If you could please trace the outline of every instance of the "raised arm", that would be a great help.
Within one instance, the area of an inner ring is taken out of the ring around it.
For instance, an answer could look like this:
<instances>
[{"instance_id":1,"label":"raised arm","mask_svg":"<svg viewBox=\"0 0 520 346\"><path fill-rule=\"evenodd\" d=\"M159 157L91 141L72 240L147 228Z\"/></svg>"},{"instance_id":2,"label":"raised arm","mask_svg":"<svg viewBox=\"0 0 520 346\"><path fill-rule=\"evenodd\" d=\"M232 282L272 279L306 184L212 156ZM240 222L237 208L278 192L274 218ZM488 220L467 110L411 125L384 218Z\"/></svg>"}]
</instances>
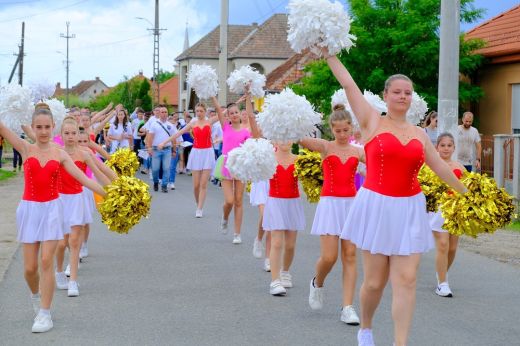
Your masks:
<instances>
[{"instance_id":1,"label":"raised arm","mask_svg":"<svg viewBox=\"0 0 520 346\"><path fill-rule=\"evenodd\" d=\"M106 176L104 172L102 172L96 162L99 162L90 151L84 150L83 152L83 156L84 160L87 165L91 170L96 178L101 184L103 186L110 184L112 179ZM104 163L103 166L105 166Z\"/></svg>"},{"instance_id":2,"label":"raised arm","mask_svg":"<svg viewBox=\"0 0 520 346\"><path fill-rule=\"evenodd\" d=\"M313 138L309 137L299 141L299 144L303 146L303 147L312 151L318 152L323 155L325 155L327 150L327 146L329 142L326 140L318 138Z\"/></svg>"},{"instance_id":3,"label":"raised arm","mask_svg":"<svg viewBox=\"0 0 520 346\"><path fill-rule=\"evenodd\" d=\"M98 144L94 142L89 139L88 143L88 147L93 150L94 150L102 156L105 160L109 160L110 159L110 155L103 147Z\"/></svg>"},{"instance_id":4,"label":"raised arm","mask_svg":"<svg viewBox=\"0 0 520 346\"><path fill-rule=\"evenodd\" d=\"M7 127L0 121L0 136L1 136L15 148L22 156L24 159L27 155L27 150L29 143L25 140L21 138L14 132Z\"/></svg>"},{"instance_id":5,"label":"raised arm","mask_svg":"<svg viewBox=\"0 0 520 346\"><path fill-rule=\"evenodd\" d=\"M193 128L192 122L191 122L181 129L167 139L159 144L158 147L160 150L169 142L173 142L182 135L186 133Z\"/></svg>"},{"instance_id":6,"label":"raised arm","mask_svg":"<svg viewBox=\"0 0 520 346\"><path fill-rule=\"evenodd\" d=\"M222 128L224 127L224 113L222 110L217 98L214 96L213 95L212 99L214 106L216 110L218 119L221 124Z\"/></svg>"},{"instance_id":7,"label":"raised arm","mask_svg":"<svg viewBox=\"0 0 520 346\"><path fill-rule=\"evenodd\" d=\"M101 121L106 114L112 109L114 103L110 102L109 105L102 110L98 112L91 118L91 122L96 122Z\"/></svg>"},{"instance_id":8,"label":"raised arm","mask_svg":"<svg viewBox=\"0 0 520 346\"><path fill-rule=\"evenodd\" d=\"M253 138L260 138L261 136L261 132L258 125L256 121L255 115L253 111L253 108L251 100L251 95L249 89L249 84L246 88L245 100L246 106L246 112L248 116L249 120L249 124L251 128L251 134Z\"/></svg>"},{"instance_id":9,"label":"raised arm","mask_svg":"<svg viewBox=\"0 0 520 346\"><path fill-rule=\"evenodd\" d=\"M60 162L68 173L84 186L97 193L102 196L107 195L101 185L94 181L89 179L75 164L70 157L64 150L60 149L59 151L60 155Z\"/></svg>"},{"instance_id":10,"label":"raised arm","mask_svg":"<svg viewBox=\"0 0 520 346\"><path fill-rule=\"evenodd\" d=\"M28 138L34 141L36 141L36 136L32 128L28 125L21 125L21 127L24 132Z\"/></svg>"},{"instance_id":11,"label":"raised arm","mask_svg":"<svg viewBox=\"0 0 520 346\"><path fill-rule=\"evenodd\" d=\"M102 131L107 122L116 114L115 111L111 111L110 113L106 114L104 118L102 118L99 122L95 123L97 124L95 128L93 128L93 131L95 135Z\"/></svg>"}]
</instances>

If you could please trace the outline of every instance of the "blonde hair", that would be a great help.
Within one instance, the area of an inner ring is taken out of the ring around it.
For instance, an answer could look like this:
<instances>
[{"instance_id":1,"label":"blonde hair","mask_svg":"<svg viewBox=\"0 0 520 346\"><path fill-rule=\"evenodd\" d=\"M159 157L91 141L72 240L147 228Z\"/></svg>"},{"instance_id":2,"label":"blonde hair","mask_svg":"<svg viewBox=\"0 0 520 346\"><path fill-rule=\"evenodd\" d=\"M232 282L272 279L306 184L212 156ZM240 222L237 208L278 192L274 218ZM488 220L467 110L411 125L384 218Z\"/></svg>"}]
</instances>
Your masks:
<instances>
[{"instance_id":1,"label":"blonde hair","mask_svg":"<svg viewBox=\"0 0 520 346\"><path fill-rule=\"evenodd\" d=\"M197 103L195 106L195 108L200 107L204 109L205 112L207 109L207 107L205 103L201 102Z\"/></svg>"},{"instance_id":2,"label":"blonde hair","mask_svg":"<svg viewBox=\"0 0 520 346\"><path fill-rule=\"evenodd\" d=\"M50 109L49 105L43 102L40 102L35 105L35 109L32 115L32 121L39 115L46 115L50 117L52 122L53 120L54 122L53 118L52 113Z\"/></svg>"},{"instance_id":3,"label":"blonde hair","mask_svg":"<svg viewBox=\"0 0 520 346\"><path fill-rule=\"evenodd\" d=\"M344 105L342 104L338 104L333 107L333 111L332 112L329 116L329 125L332 130L333 126L334 121L335 122L342 121L347 121L351 126L352 124L352 117L350 113L346 110Z\"/></svg>"},{"instance_id":4,"label":"blonde hair","mask_svg":"<svg viewBox=\"0 0 520 346\"><path fill-rule=\"evenodd\" d=\"M78 123L74 117L72 116L68 116L64 118L61 127L61 131L62 133L65 126L66 125L70 125L68 124L75 126L75 127L79 134L79 127Z\"/></svg>"},{"instance_id":5,"label":"blonde hair","mask_svg":"<svg viewBox=\"0 0 520 346\"><path fill-rule=\"evenodd\" d=\"M385 94L389 89L392 82L396 80L404 80L410 82L412 85L412 90L413 88L413 83L411 79L405 75L403 74L394 74L387 78L384 85L384 90Z\"/></svg>"}]
</instances>

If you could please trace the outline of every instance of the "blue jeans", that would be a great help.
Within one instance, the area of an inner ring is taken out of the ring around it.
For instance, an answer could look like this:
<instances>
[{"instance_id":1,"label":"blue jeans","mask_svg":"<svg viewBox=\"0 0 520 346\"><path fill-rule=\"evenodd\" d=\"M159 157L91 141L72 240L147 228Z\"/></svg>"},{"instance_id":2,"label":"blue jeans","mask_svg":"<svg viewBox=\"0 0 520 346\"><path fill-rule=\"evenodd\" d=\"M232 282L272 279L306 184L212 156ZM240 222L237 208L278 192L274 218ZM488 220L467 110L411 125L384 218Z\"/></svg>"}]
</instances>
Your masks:
<instances>
[{"instance_id":1,"label":"blue jeans","mask_svg":"<svg viewBox=\"0 0 520 346\"><path fill-rule=\"evenodd\" d=\"M171 156L170 166L169 175L169 183L175 183L176 175L176 169L179 158L179 150L175 148L176 154Z\"/></svg>"},{"instance_id":2,"label":"blue jeans","mask_svg":"<svg viewBox=\"0 0 520 346\"><path fill-rule=\"evenodd\" d=\"M159 172L162 166L163 172L168 172L170 167L171 155L171 147L167 147L162 149L163 150L158 150L156 146L153 147L152 166L152 172L154 185L159 182ZM167 179L162 179L162 188L166 188L168 182Z\"/></svg>"}]
</instances>

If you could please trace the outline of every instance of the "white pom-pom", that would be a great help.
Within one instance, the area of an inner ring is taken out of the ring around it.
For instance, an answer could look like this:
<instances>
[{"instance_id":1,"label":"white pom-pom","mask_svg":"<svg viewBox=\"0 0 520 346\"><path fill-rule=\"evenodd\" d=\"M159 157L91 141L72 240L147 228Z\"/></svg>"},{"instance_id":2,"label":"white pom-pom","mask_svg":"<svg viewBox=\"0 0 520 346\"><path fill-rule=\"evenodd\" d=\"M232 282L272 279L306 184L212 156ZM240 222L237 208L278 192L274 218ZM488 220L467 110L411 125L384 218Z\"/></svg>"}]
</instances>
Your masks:
<instances>
[{"instance_id":1,"label":"white pom-pom","mask_svg":"<svg viewBox=\"0 0 520 346\"><path fill-rule=\"evenodd\" d=\"M287 88L278 94L271 94L266 96L262 112L258 114L257 121L262 131L264 137L277 142L294 142L304 138L310 134L316 129L315 125L321 122L321 117L319 113L315 112L314 108L305 97L296 95L291 89Z\"/></svg>"},{"instance_id":2,"label":"white pom-pom","mask_svg":"<svg viewBox=\"0 0 520 346\"><path fill-rule=\"evenodd\" d=\"M66 116L66 109L64 103L60 100L53 98L54 99L49 99L44 101L49 107L51 112L53 116L53 119L55 123L55 131L59 132L60 131L63 120Z\"/></svg>"},{"instance_id":3,"label":"white pom-pom","mask_svg":"<svg viewBox=\"0 0 520 346\"><path fill-rule=\"evenodd\" d=\"M368 103L375 109L380 113L385 112L387 112L387 106L385 102L379 95L375 94L370 91L366 90L364 90L364 96Z\"/></svg>"},{"instance_id":4,"label":"white pom-pom","mask_svg":"<svg viewBox=\"0 0 520 346\"><path fill-rule=\"evenodd\" d=\"M31 123L32 114L34 110L34 106L32 102L32 96L30 90L14 83L12 83L5 86L0 89L0 119L7 127L16 132L21 132L21 125L26 125Z\"/></svg>"},{"instance_id":5,"label":"white pom-pom","mask_svg":"<svg viewBox=\"0 0 520 346\"><path fill-rule=\"evenodd\" d=\"M332 3L327 0L291 0L288 5L288 10L289 14L288 21L289 28L288 33L288 40L293 50L299 53L306 48L319 47L327 47L330 54L334 55L338 53L343 49L348 49L355 44L351 42L357 38L353 35L349 34L351 20L341 3L336 1Z\"/></svg>"},{"instance_id":6,"label":"white pom-pom","mask_svg":"<svg viewBox=\"0 0 520 346\"><path fill-rule=\"evenodd\" d=\"M357 119L349 103L345 92L343 88L338 90L332 95L331 102L332 108L333 110L336 105L344 105L346 111L347 111L351 114L352 120L352 126L358 129L359 125Z\"/></svg>"},{"instance_id":7,"label":"white pom-pom","mask_svg":"<svg viewBox=\"0 0 520 346\"><path fill-rule=\"evenodd\" d=\"M414 90L412 97L411 105L406 115L408 121L417 126L428 110L427 102L418 94Z\"/></svg>"},{"instance_id":8,"label":"white pom-pom","mask_svg":"<svg viewBox=\"0 0 520 346\"><path fill-rule=\"evenodd\" d=\"M33 102L35 103L48 99L54 95L56 89L55 85L47 81L39 81L41 82L36 82L31 84L29 87L32 93Z\"/></svg>"},{"instance_id":9,"label":"white pom-pom","mask_svg":"<svg viewBox=\"0 0 520 346\"><path fill-rule=\"evenodd\" d=\"M252 96L259 98L263 97L265 93L263 88L264 88L266 81L266 77L262 74L257 71L249 65L245 65L240 68L232 72L227 80L227 84L229 85L231 91L238 94L243 94L245 91L245 86L249 83L251 83L250 90Z\"/></svg>"},{"instance_id":10,"label":"white pom-pom","mask_svg":"<svg viewBox=\"0 0 520 346\"><path fill-rule=\"evenodd\" d=\"M268 140L262 138L258 139L249 139L238 147L230 151L227 156L226 165L232 176L242 181L250 181L255 182L270 179L276 171L277 163L274 152L274 147Z\"/></svg>"},{"instance_id":11,"label":"white pom-pom","mask_svg":"<svg viewBox=\"0 0 520 346\"><path fill-rule=\"evenodd\" d=\"M205 64L199 65L195 64L191 66L190 70L187 75L187 81L188 85L194 89L197 96L201 99L208 99L212 97L217 95L218 91L218 77L216 71L212 67Z\"/></svg>"}]
</instances>

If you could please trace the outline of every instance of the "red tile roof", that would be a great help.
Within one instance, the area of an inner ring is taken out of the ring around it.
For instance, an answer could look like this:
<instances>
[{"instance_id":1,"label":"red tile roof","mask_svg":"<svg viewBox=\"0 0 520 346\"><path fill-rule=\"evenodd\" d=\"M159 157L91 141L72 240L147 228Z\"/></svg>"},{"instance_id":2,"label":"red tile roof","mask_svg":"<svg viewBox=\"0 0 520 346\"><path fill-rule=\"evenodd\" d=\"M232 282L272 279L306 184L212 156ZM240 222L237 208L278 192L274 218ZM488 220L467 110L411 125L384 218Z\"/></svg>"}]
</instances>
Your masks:
<instances>
[{"instance_id":1,"label":"red tile roof","mask_svg":"<svg viewBox=\"0 0 520 346\"><path fill-rule=\"evenodd\" d=\"M304 68L307 63L318 59L318 56L308 50L306 50L301 53L297 53L293 55L281 65L267 75L266 88L269 91L281 91L288 85L299 81L304 75Z\"/></svg>"},{"instance_id":2,"label":"red tile roof","mask_svg":"<svg viewBox=\"0 0 520 346\"><path fill-rule=\"evenodd\" d=\"M159 93L161 101L169 105L178 106L178 97L179 93L178 91L179 85L179 81L178 76L175 76L160 84L159 85Z\"/></svg>"},{"instance_id":3,"label":"red tile roof","mask_svg":"<svg viewBox=\"0 0 520 346\"><path fill-rule=\"evenodd\" d=\"M503 62L520 60L520 4L489 20L467 32L465 38L478 38L483 39L487 43L485 47L475 52L489 58L493 58L493 62Z\"/></svg>"}]
</instances>

